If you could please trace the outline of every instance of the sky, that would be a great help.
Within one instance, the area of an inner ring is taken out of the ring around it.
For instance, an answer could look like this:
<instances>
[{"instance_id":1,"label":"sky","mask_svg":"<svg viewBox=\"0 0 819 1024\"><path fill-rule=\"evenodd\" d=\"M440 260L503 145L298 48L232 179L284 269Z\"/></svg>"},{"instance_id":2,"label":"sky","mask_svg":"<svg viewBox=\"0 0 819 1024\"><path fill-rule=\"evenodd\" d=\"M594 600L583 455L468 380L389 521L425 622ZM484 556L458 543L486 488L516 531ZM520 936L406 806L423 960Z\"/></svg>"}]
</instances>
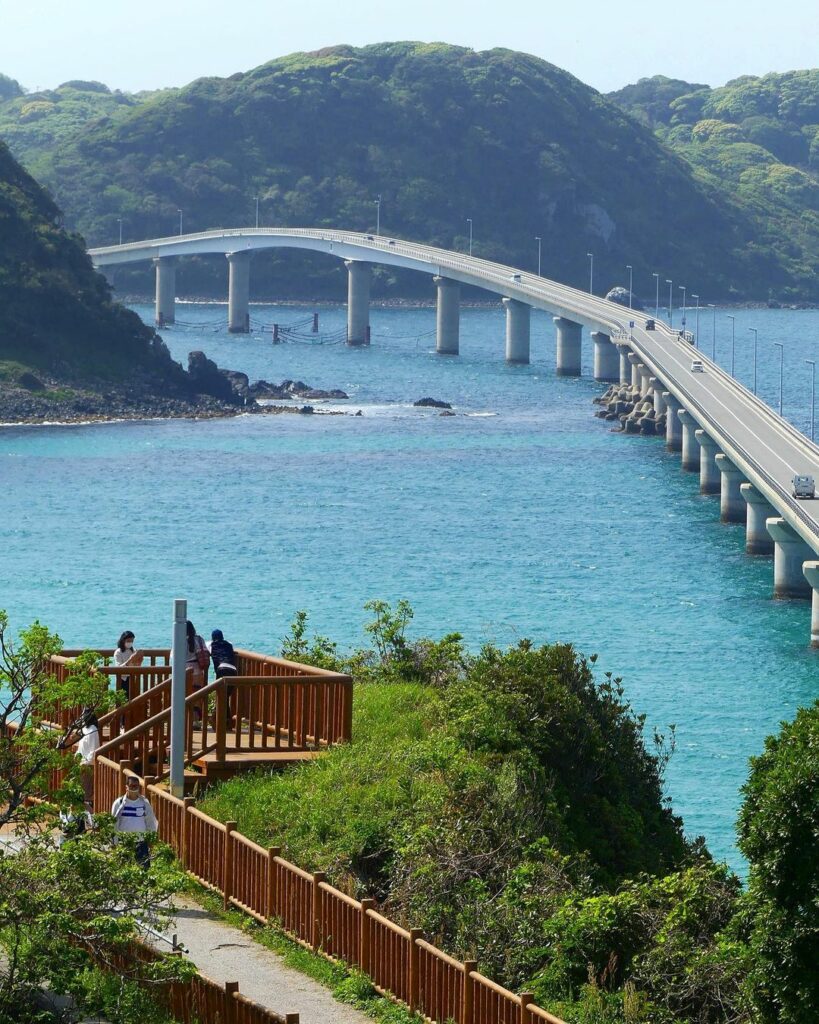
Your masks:
<instances>
[{"instance_id":1,"label":"sky","mask_svg":"<svg viewBox=\"0 0 819 1024\"><path fill-rule=\"evenodd\" d=\"M676 4L652 0L560 2L545 0L519 0L490 4L475 0L296 0L138 0L0 0L0 72L18 80L26 89L51 88L70 79L97 80L126 91L179 86L203 76L227 76L289 53L343 43L358 45L403 39L449 42L479 50L501 47L527 51L569 71L603 93L655 74L718 86L740 75L814 67L819 63L819 1L809 0L683 0Z\"/></svg>"}]
</instances>

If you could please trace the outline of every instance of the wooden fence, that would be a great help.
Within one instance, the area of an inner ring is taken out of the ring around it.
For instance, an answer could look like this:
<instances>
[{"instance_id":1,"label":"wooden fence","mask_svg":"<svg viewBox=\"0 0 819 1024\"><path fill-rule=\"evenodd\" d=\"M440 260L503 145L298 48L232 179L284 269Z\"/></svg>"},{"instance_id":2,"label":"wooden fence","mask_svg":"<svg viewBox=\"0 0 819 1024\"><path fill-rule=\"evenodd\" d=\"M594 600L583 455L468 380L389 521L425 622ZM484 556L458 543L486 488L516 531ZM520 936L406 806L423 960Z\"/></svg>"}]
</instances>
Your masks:
<instances>
[{"instance_id":1,"label":"wooden fence","mask_svg":"<svg viewBox=\"0 0 819 1024\"><path fill-rule=\"evenodd\" d=\"M234 906L263 923L277 924L293 939L329 959L341 961L368 974L379 992L404 1004L436 1024L453 1021L457 1024L565 1024L558 1018L535 1004L531 993L515 994L480 974L474 961L459 962L423 939L420 930L402 928L378 912L372 899L355 900L328 884L324 874L307 872L281 857L279 848L265 849L237 832L234 822L221 823L195 808L191 799L180 800L156 785L147 785L147 792L158 819L160 837L174 849L182 865L202 884L223 896L225 909ZM98 755L95 761L95 810L109 810L114 799L124 791L123 775L130 767Z\"/></svg>"}]
</instances>

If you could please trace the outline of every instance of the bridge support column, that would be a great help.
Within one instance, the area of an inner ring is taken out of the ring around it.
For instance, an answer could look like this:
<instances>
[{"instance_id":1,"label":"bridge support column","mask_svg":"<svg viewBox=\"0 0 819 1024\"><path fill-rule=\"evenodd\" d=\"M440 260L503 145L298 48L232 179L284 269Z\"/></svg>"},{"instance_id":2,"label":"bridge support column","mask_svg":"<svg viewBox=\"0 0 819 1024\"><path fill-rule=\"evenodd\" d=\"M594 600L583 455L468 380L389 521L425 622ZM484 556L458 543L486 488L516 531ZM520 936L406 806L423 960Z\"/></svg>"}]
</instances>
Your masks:
<instances>
[{"instance_id":1,"label":"bridge support column","mask_svg":"<svg viewBox=\"0 0 819 1024\"><path fill-rule=\"evenodd\" d=\"M812 600L811 611L811 639L810 646L813 648L819 648L819 561L812 560L803 563L803 573L811 588L811 596Z\"/></svg>"},{"instance_id":2,"label":"bridge support column","mask_svg":"<svg viewBox=\"0 0 819 1024\"><path fill-rule=\"evenodd\" d=\"M741 483L740 490L741 494L747 506L746 527L746 552L753 555L771 555L774 550L774 542L766 527L767 518L775 518L775 511L771 505L757 489L749 482Z\"/></svg>"},{"instance_id":3,"label":"bridge support column","mask_svg":"<svg viewBox=\"0 0 819 1024\"><path fill-rule=\"evenodd\" d=\"M155 324L161 327L175 322L175 281L176 257L172 256L154 257L153 262L155 269Z\"/></svg>"},{"instance_id":4,"label":"bridge support column","mask_svg":"<svg viewBox=\"0 0 819 1024\"><path fill-rule=\"evenodd\" d=\"M591 336L594 348L594 380L604 382L618 382L620 378L619 371L619 360L617 348L611 341L610 336L602 332L592 332Z\"/></svg>"},{"instance_id":5,"label":"bridge support column","mask_svg":"<svg viewBox=\"0 0 819 1024\"><path fill-rule=\"evenodd\" d=\"M666 446L669 451L681 451L682 447L682 425L678 414L681 409L680 403L670 392L664 391L662 397L666 404L667 409L666 420Z\"/></svg>"},{"instance_id":6,"label":"bridge support column","mask_svg":"<svg viewBox=\"0 0 819 1024\"><path fill-rule=\"evenodd\" d=\"M720 490L720 518L723 523L745 523L747 514L745 503L740 490L742 483L746 482L744 475L735 466L725 454L721 453L715 455L715 461L721 475Z\"/></svg>"},{"instance_id":7,"label":"bridge support column","mask_svg":"<svg viewBox=\"0 0 819 1024\"><path fill-rule=\"evenodd\" d=\"M721 474L714 457L719 453L719 448L715 441L703 429L696 429L695 435L700 447L700 493L706 495L721 493Z\"/></svg>"},{"instance_id":8,"label":"bridge support column","mask_svg":"<svg viewBox=\"0 0 819 1024\"><path fill-rule=\"evenodd\" d=\"M228 332L233 333L249 333L249 300L250 262L251 256L250 252L245 251L226 254L229 266L228 325Z\"/></svg>"},{"instance_id":9,"label":"bridge support column","mask_svg":"<svg viewBox=\"0 0 819 1024\"><path fill-rule=\"evenodd\" d=\"M665 415L667 409L666 402L663 396L662 386L657 378L651 376L650 382L655 414L656 416Z\"/></svg>"},{"instance_id":10,"label":"bridge support column","mask_svg":"<svg viewBox=\"0 0 819 1024\"><path fill-rule=\"evenodd\" d=\"M459 351L459 324L460 284L454 280L439 276L434 276L433 281L436 286L437 297L436 306L436 353L441 354L450 354L457 355Z\"/></svg>"},{"instance_id":11,"label":"bridge support column","mask_svg":"<svg viewBox=\"0 0 819 1024\"><path fill-rule=\"evenodd\" d=\"M618 346L619 354L619 383L625 385L629 384L631 380L631 366L628 357L631 351L626 345L622 344Z\"/></svg>"},{"instance_id":12,"label":"bridge support column","mask_svg":"<svg viewBox=\"0 0 819 1024\"><path fill-rule=\"evenodd\" d=\"M629 363L631 364L631 378L630 383L632 388L639 390L641 385L640 362L638 356L631 351L628 356Z\"/></svg>"},{"instance_id":13,"label":"bridge support column","mask_svg":"<svg viewBox=\"0 0 819 1024\"><path fill-rule=\"evenodd\" d=\"M530 363L530 317L531 307L527 304L515 299L504 297L503 302L506 309L506 337L505 358L508 363L525 364Z\"/></svg>"},{"instance_id":14,"label":"bridge support column","mask_svg":"<svg viewBox=\"0 0 819 1024\"><path fill-rule=\"evenodd\" d=\"M556 373L560 376L581 376L581 338L582 328L580 324L562 317L554 317L556 332Z\"/></svg>"},{"instance_id":15,"label":"bridge support column","mask_svg":"<svg viewBox=\"0 0 819 1024\"><path fill-rule=\"evenodd\" d=\"M346 260L345 265L348 270L348 310L347 341L348 345L364 345L369 344L369 305L370 299L371 265L362 261Z\"/></svg>"},{"instance_id":16,"label":"bridge support column","mask_svg":"<svg viewBox=\"0 0 819 1024\"><path fill-rule=\"evenodd\" d=\"M681 463L684 470L691 472L700 472L700 452L695 433L698 425L693 416L686 410L682 408L677 412L682 425Z\"/></svg>"},{"instance_id":17,"label":"bridge support column","mask_svg":"<svg viewBox=\"0 0 819 1024\"><path fill-rule=\"evenodd\" d=\"M803 598L811 596L811 586L803 572L803 563L815 561L817 555L782 517L771 517L766 522L767 529L774 541L774 598Z\"/></svg>"}]
</instances>

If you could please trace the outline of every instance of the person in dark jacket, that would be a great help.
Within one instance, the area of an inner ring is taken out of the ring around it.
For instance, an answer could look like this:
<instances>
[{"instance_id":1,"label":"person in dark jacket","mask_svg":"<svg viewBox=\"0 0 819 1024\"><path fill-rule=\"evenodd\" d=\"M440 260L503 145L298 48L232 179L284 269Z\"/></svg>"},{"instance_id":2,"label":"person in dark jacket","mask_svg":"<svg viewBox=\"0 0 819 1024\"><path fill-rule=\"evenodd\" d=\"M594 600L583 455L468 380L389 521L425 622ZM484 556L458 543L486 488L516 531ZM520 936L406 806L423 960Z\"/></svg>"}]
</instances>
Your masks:
<instances>
[{"instance_id":1,"label":"person in dark jacket","mask_svg":"<svg viewBox=\"0 0 819 1024\"><path fill-rule=\"evenodd\" d=\"M224 639L223 632L214 628L209 648L216 678L235 676L239 673L236 663L236 657L233 645ZM226 711L228 724L231 720L231 704L236 687L227 686L226 691Z\"/></svg>"}]
</instances>

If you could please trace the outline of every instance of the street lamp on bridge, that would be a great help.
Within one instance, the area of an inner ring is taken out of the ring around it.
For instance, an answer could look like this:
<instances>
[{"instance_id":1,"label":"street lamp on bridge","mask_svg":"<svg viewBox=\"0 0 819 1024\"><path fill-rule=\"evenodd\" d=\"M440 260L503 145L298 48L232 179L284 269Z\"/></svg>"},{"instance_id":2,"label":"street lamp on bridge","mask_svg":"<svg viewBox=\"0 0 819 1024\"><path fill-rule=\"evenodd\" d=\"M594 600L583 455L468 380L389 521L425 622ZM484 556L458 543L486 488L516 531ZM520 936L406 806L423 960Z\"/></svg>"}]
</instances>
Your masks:
<instances>
[{"instance_id":1,"label":"street lamp on bridge","mask_svg":"<svg viewBox=\"0 0 819 1024\"><path fill-rule=\"evenodd\" d=\"M735 323L736 317L733 315L726 315L728 319L732 321L731 348L731 376L733 379L735 372Z\"/></svg>"},{"instance_id":2,"label":"street lamp on bridge","mask_svg":"<svg viewBox=\"0 0 819 1024\"><path fill-rule=\"evenodd\" d=\"M659 319L659 283L660 285L659 273L653 272L652 275L656 281L655 311L655 319Z\"/></svg>"},{"instance_id":3,"label":"street lamp on bridge","mask_svg":"<svg viewBox=\"0 0 819 1024\"><path fill-rule=\"evenodd\" d=\"M780 352L779 392L779 415L782 416L783 406L783 375L784 353L784 345L781 343L773 343L775 347L779 348Z\"/></svg>"},{"instance_id":4,"label":"street lamp on bridge","mask_svg":"<svg viewBox=\"0 0 819 1024\"><path fill-rule=\"evenodd\" d=\"M178 209L177 212L179 216L179 235L181 236L183 232L183 213L182 209Z\"/></svg>"},{"instance_id":5,"label":"street lamp on bridge","mask_svg":"<svg viewBox=\"0 0 819 1024\"><path fill-rule=\"evenodd\" d=\"M716 305L712 303L707 303L708 307L712 309L713 313L712 326L712 360L715 360L716 334Z\"/></svg>"},{"instance_id":6,"label":"street lamp on bridge","mask_svg":"<svg viewBox=\"0 0 819 1024\"><path fill-rule=\"evenodd\" d=\"M258 230L259 224L259 210L260 198L258 195L254 197L253 196L255 204L255 226Z\"/></svg>"},{"instance_id":7,"label":"street lamp on bridge","mask_svg":"<svg viewBox=\"0 0 819 1024\"><path fill-rule=\"evenodd\" d=\"M468 253L470 257L472 256L473 246L473 222L472 218L465 218L468 225L469 232Z\"/></svg>"},{"instance_id":8,"label":"street lamp on bridge","mask_svg":"<svg viewBox=\"0 0 819 1024\"><path fill-rule=\"evenodd\" d=\"M813 442L814 439L815 411L815 398L816 370L816 364L815 360L806 359L805 362L812 367L812 378L811 401L810 437Z\"/></svg>"},{"instance_id":9,"label":"street lamp on bridge","mask_svg":"<svg viewBox=\"0 0 819 1024\"><path fill-rule=\"evenodd\" d=\"M669 326L672 327L673 325L673 284L671 279L665 279L665 283L669 285L669 300L668 304Z\"/></svg>"},{"instance_id":10,"label":"street lamp on bridge","mask_svg":"<svg viewBox=\"0 0 819 1024\"><path fill-rule=\"evenodd\" d=\"M627 265L626 268L629 272L629 309L632 309L632 301L633 279L633 269L632 265Z\"/></svg>"},{"instance_id":11,"label":"street lamp on bridge","mask_svg":"<svg viewBox=\"0 0 819 1024\"><path fill-rule=\"evenodd\" d=\"M590 294L593 294L593 277L594 257L592 252L588 252L586 254L590 261L590 281L589 290Z\"/></svg>"},{"instance_id":12,"label":"street lamp on bridge","mask_svg":"<svg viewBox=\"0 0 819 1024\"><path fill-rule=\"evenodd\" d=\"M692 298L696 300L695 327L695 347L699 348L699 295L692 292Z\"/></svg>"},{"instance_id":13,"label":"street lamp on bridge","mask_svg":"<svg viewBox=\"0 0 819 1024\"><path fill-rule=\"evenodd\" d=\"M377 216L376 237L380 236L380 215L381 211L382 195L378 193L375 202L377 209Z\"/></svg>"},{"instance_id":14,"label":"street lamp on bridge","mask_svg":"<svg viewBox=\"0 0 819 1024\"><path fill-rule=\"evenodd\" d=\"M753 394L756 395L757 391L757 358L758 336L758 329L754 328L749 328L749 331L754 334L754 348L753 371Z\"/></svg>"},{"instance_id":15,"label":"street lamp on bridge","mask_svg":"<svg viewBox=\"0 0 819 1024\"><path fill-rule=\"evenodd\" d=\"M117 218L117 222L119 227L119 244L122 245L123 237L123 218Z\"/></svg>"},{"instance_id":16,"label":"street lamp on bridge","mask_svg":"<svg viewBox=\"0 0 819 1024\"><path fill-rule=\"evenodd\" d=\"M682 312L682 326L683 338L685 334L686 320L686 286L678 286L683 293Z\"/></svg>"},{"instance_id":17,"label":"street lamp on bridge","mask_svg":"<svg viewBox=\"0 0 819 1024\"><path fill-rule=\"evenodd\" d=\"M542 241L541 236L535 236L535 240L537 243L537 274L539 278L541 275L541 249Z\"/></svg>"}]
</instances>

